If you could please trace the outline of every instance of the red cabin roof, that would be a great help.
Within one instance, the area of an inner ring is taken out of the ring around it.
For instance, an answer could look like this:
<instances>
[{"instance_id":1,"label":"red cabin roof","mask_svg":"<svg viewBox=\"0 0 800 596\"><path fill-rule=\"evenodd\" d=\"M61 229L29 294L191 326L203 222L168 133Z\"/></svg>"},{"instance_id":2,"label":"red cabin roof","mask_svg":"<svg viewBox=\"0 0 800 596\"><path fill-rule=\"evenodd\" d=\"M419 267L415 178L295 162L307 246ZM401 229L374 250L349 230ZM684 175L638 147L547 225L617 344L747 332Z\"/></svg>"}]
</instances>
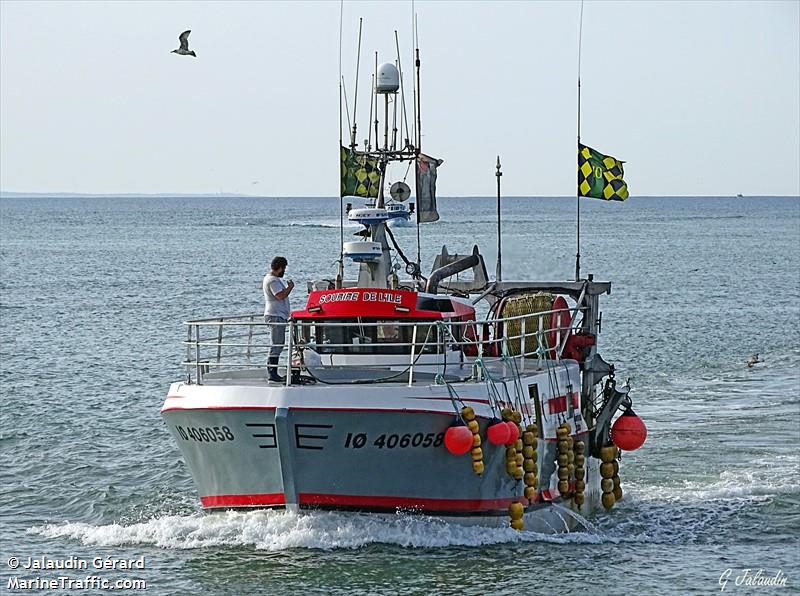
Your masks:
<instances>
[{"instance_id":1,"label":"red cabin roof","mask_svg":"<svg viewBox=\"0 0 800 596\"><path fill-rule=\"evenodd\" d=\"M475 309L468 301L444 295L424 294L413 291L371 288L351 288L343 289L313 291L309 296L305 309L292 312L293 319L322 319L363 317L382 319L438 319L458 317L466 319L474 318Z\"/></svg>"}]
</instances>

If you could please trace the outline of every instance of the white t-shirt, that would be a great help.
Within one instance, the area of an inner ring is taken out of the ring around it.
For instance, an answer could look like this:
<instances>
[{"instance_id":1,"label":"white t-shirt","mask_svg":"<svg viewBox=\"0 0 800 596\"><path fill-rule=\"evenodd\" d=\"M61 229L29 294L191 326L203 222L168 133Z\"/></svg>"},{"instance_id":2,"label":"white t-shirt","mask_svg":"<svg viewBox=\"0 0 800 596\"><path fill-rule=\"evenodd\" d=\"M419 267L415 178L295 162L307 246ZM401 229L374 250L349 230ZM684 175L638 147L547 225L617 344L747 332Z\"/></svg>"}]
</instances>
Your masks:
<instances>
[{"instance_id":1,"label":"white t-shirt","mask_svg":"<svg viewBox=\"0 0 800 596\"><path fill-rule=\"evenodd\" d=\"M290 313L290 308L288 296L281 300L274 295L284 290L287 286L281 278L268 273L264 278L262 285L265 301L265 307L264 316L276 316L288 320Z\"/></svg>"}]
</instances>

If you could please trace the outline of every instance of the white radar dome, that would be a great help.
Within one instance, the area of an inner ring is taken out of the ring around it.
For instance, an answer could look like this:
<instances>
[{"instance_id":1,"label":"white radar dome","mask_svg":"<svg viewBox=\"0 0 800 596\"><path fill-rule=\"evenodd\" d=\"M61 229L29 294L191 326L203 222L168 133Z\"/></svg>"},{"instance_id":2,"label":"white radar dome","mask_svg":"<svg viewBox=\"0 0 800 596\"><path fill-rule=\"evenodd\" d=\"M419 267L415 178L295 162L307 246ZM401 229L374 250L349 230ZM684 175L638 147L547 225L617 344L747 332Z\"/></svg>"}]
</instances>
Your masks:
<instances>
[{"instance_id":1,"label":"white radar dome","mask_svg":"<svg viewBox=\"0 0 800 596\"><path fill-rule=\"evenodd\" d=\"M394 93L398 91L400 85L399 76L399 72L395 65L391 63L383 63L378 67L377 76L376 91L379 93Z\"/></svg>"}]
</instances>

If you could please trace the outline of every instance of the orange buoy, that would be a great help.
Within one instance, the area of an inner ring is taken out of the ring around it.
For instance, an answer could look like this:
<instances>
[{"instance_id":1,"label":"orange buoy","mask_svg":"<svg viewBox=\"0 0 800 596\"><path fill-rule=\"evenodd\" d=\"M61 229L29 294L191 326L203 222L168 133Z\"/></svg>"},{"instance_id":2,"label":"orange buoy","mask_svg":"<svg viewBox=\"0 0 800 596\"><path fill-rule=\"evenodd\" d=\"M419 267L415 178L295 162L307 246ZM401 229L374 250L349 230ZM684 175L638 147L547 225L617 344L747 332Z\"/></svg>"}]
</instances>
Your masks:
<instances>
[{"instance_id":1,"label":"orange buoy","mask_svg":"<svg viewBox=\"0 0 800 596\"><path fill-rule=\"evenodd\" d=\"M647 435L647 429L641 418L629 407L613 424L611 430L611 438L614 444L621 449L629 451L635 450L642 446L646 439Z\"/></svg>"},{"instance_id":2,"label":"orange buoy","mask_svg":"<svg viewBox=\"0 0 800 596\"><path fill-rule=\"evenodd\" d=\"M487 429L487 436L490 442L494 445L506 445L509 441L510 430L508 426L505 422L497 421L490 425Z\"/></svg>"},{"instance_id":3,"label":"orange buoy","mask_svg":"<svg viewBox=\"0 0 800 596\"><path fill-rule=\"evenodd\" d=\"M520 433L518 424L512 421L506 421L505 423L509 431L509 437L505 444L509 445L515 443L519 439Z\"/></svg>"},{"instance_id":4,"label":"orange buoy","mask_svg":"<svg viewBox=\"0 0 800 596\"><path fill-rule=\"evenodd\" d=\"M467 426L459 424L454 426L449 427L445 433L444 442L446 447L449 452L455 455L463 455L472 449L473 441L473 434Z\"/></svg>"}]
</instances>

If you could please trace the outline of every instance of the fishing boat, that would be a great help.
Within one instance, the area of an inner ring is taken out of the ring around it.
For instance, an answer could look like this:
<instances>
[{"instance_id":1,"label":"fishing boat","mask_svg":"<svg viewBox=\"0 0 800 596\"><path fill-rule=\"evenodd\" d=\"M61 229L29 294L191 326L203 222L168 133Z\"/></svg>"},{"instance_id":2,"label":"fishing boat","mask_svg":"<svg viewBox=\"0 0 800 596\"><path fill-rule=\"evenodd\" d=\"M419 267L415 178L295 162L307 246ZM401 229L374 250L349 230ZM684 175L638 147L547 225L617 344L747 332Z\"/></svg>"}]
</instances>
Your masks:
<instances>
[{"instance_id":1,"label":"fishing boat","mask_svg":"<svg viewBox=\"0 0 800 596\"><path fill-rule=\"evenodd\" d=\"M420 256L409 258L388 227L395 204L403 206L404 220L414 214L419 232L439 219L435 197L436 172L442 161L422 153L420 145L419 52L417 48L413 131L396 127L402 82L400 60L380 65L373 76L370 117L384 99L383 142L376 135L358 149L354 124L350 146L341 145L342 196L365 199L367 207L340 206L340 216L360 226L358 241L345 242L343 230L336 279L309 280L306 305L291 314L281 368L285 381L268 380L269 325L261 315L219 316L187 321L185 377L171 385L161 412L195 482L202 507L207 510L270 508L294 511L331 510L392 514L399 511L444 517L463 522L548 532L568 531L593 511L612 508L622 497L619 462L620 449L635 449L644 439L645 427L632 411L629 387L616 383L615 368L600 355L601 298L611 292L611 282L594 280L592 274L567 281L503 280L499 222L500 166L498 157L498 262L492 279L477 245L455 255L444 247L425 276ZM412 191L391 177L391 165L414 166L417 203L404 206Z\"/></svg>"}]
</instances>

